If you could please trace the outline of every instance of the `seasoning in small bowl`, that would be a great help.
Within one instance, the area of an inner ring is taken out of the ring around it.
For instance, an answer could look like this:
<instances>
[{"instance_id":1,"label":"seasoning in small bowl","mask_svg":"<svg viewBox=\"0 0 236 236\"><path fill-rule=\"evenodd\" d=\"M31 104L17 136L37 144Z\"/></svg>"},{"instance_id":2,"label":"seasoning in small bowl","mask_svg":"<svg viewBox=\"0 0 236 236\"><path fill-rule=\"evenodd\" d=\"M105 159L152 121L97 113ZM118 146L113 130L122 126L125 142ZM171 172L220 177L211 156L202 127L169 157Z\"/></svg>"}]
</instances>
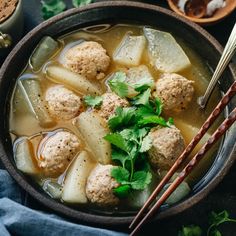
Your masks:
<instances>
[{"instance_id":1,"label":"seasoning in small bowl","mask_svg":"<svg viewBox=\"0 0 236 236\"><path fill-rule=\"evenodd\" d=\"M219 21L228 15L234 10L236 9L236 1L234 0L168 0L169 5L172 10L188 19L201 25L209 25L215 23Z\"/></svg>"},{"instance_id":2,"label":"seasoning in small bowl","mask_svg":"<svg viewBox=\"0 0 236 236\"><path fill-rule=\"evenodd\" d=\"M4 22L6 19L12 15L16 8L18 3L18 0L1 0L0 3L0 23Z\"/></svg>"}]
</instances>

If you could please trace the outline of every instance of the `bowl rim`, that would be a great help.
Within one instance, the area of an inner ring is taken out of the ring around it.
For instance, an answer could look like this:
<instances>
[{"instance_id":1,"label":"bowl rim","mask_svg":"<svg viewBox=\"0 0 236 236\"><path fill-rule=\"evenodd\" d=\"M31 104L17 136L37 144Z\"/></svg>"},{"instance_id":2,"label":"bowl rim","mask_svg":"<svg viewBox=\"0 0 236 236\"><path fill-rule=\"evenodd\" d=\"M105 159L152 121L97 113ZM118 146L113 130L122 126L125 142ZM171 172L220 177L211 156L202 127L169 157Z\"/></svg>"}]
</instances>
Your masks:
<instances>
[{"instance_id":1,"label":"bowl rim","mask_svg":"<svg viewBox=\"0 0 236 236\"><path fill-rule=\"evenodd\" d=\"M47 26L55 23L60 20L70 16L94 9L109 7L129 7L138 8L144 10L152 10L169 16L189 26L194 30L198 32L202 37L207 38L218 52L222 53L222 47L218 42L218 41L202 28L196 24L188 21L183 17L171 11L155 5L137 2L123 1L108 1L102 2L94 3L84 7L71 9L58 15L53 17L46 21L41 23L27 34L14 48L10 53L3 64L0 73L0 86L6 70L9 64L19 49L26 43L40 30L47 28ZM114 216L111 220L111 216L103 216L76 210L73 209L42 194L28 183L22 176L22 175L11 162L3 147L3 143L0 141L0 158L6 169L19 185L35 199L45 206L51 209L58 214L74 219L78 220L82 223L85 223L91 225L98 225L110 228L111 227L126 225L132 222L133 216ZM192 206L201 200L215 188L217 184L221 181L232 165L236 158L236 144L235 144L226 163L221 168L220 174L215 178L210 181L208 185L192 196L180 203L158 214L154 220L161 219L178 214ZM231 65L230 64L229 69L235 79L236 75Z\"/></svg>"}]
</instances>

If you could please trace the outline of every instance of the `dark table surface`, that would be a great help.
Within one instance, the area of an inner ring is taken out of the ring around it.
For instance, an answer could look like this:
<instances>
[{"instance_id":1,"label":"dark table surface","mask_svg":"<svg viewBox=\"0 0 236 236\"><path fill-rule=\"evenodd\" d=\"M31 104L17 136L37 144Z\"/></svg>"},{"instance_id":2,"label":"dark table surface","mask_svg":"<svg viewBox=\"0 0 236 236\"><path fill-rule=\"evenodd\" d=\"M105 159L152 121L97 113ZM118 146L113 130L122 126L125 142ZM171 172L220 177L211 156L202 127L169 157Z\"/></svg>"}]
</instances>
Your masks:
<instances>
[{"instance_id":1,"label":"dark table surface","mask_svg":"<svg viewBox=\"0 0 236 236\"><path fill-rule=\"evenodd\" d=\"M236 217L236 163L231 169L229 173L213 192L210 193L209 196L193 207L174 217L160 221L154 224L150 224L144 228L143 233L145 235L175 236L182 225L197 224L206 229L208 215L213 210L215 211L228 210L232 217ZM40 11L40 0L23 0L23 5L25 21L25 34L41 22L43 21ZM236 10L231 15L216 25L204 28L210 33L224 46L236 19ZM236 235L236 225L232 224L227 224L220 228L224 236L232 236ZM51 210L46 208L28 196L27 205L35 209L45 210L46 211L51 212ZM146 1L163 7L167 7L166 1L156 1ZM68 8L72 7L70 0L66 0Z\"/></svg>"}]
</instances>

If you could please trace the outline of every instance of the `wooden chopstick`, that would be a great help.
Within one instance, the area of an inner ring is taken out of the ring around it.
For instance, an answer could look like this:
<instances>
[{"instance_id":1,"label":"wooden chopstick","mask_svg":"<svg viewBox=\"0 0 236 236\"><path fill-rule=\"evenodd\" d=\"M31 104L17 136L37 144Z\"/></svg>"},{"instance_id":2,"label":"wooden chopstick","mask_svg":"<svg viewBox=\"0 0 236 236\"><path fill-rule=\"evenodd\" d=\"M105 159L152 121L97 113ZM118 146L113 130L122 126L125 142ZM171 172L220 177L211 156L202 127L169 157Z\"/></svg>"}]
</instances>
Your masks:
<instances>
[{"instance_id":1,"label":"wooden chopstick","mask_svg":"<svg viewBox=\"0 0 236 236\"><path fill-rule=\"evenodd\" d=\"M236 108L234 108L234 109L230 114L218 128L208 140L194 157L178 175L176 179L170 185L150 210L131 233L130 236L133 236L137 234L137 233L147 220L151 218L159 209L160 207L175 190L178 187L197 165L203 158L205 154L219 139L231 126L236 120Z\"/></svg>"},{"instance_id":2,"label":"wooden chopstick","mask_svg":"<svg viewBox=\"0 0 236 236\"><path fill-rule=\"evenodd\" d=\"M158 185L145 203L144 205L137 214L134 219L131 223L129 227L129 228L133 228L137 223L138 222L145 211L151 204L156 198L163 188L168 182L180 166L183 161L184 161L207 131L211 125L216 119L226 106L230 100L236 93L236 81L235 81L228 90L227 92L222 98L218 104L201 127L196 135L187 146L183 152L175 162L173 165Z\"/></svg>"}]
</instances>

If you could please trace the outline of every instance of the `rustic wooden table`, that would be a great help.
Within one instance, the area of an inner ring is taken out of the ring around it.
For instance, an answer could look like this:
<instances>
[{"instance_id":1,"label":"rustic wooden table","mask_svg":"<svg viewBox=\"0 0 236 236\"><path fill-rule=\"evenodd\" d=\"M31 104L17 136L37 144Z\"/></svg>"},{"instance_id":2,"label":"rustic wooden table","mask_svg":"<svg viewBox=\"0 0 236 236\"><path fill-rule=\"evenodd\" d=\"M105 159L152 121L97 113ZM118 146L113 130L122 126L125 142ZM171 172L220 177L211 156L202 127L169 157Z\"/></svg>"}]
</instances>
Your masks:
<instances>
[{"instance_id":1,"label":"rustic wooden table","mask_svg":"<svg viewBox=\"0 0 236 236\"><path fill-rule=\"evenodd\" d=\"M225 209L229 211L232 216L236 217L236 189L235 185L236 177L236 165L234 165L230 172L212 193L206 198L190 209L178 215L171 218L160 221L154 224L151 224L145 227L142 234L145 235L176 236L178 231L182 225L197 224L204 228L207 226L207 218L211 210L220 211ZM25 34L41 22L43 21L40 10L40 0L23 0L23 4L25 20ZM236 11L226 19L216 25L204 28L210 33L224 46L236 19ZM221 229L224 236L232 236L236 235L236 225L232 224L226 224ZM28 196L26 201L28 206L36 209L51 212L51 210L46 208ZM163 0L159 1L152 0L154 1L144 1L164 7L168 8L166 1ZM70 0L66 0L68 8L72 7ZM126 229L119 229L122 230Z\"/></svg>"}]
</instances>

